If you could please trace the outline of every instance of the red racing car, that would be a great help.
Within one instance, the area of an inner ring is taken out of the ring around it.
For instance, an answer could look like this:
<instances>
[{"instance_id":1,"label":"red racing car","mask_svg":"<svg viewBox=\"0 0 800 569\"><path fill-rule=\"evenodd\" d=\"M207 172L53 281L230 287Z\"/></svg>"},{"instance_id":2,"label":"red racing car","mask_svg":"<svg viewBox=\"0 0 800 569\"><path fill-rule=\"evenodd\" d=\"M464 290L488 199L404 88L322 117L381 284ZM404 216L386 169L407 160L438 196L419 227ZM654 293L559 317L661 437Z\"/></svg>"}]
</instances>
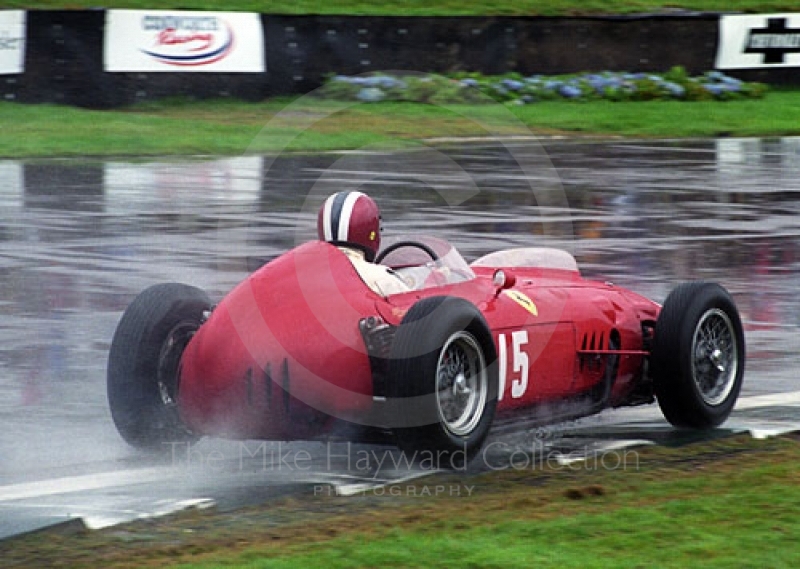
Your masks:
<instances>
[{"instance_id":1,"label":"red racing car","mask_svg":"<svg viewBox=\"0 0 800 569\"><path fill-rule=\"evenodd\" d=\"M573 257L561 250L538 248L502 250L468 263L446 240L415 236L385 245L374 261L403 286L389 294L358 271L341 249L321 240L301 245L256 270L215 306L202 290L182 284L160 284L143 291L125 311L114 335L108 360L108 396L113 419L122 437L133 446L151 448L208 435L239 439L296 440L344 439L394 443L407 452L431 452L455 465L475 456L491 428L552 423L597 413L606 408L658 402L669 423L683 428L715 428L728 417L740 392L745 364L745 345L740 317L731 296L718 284L696 282L679 285L661 305L615 285L582 279Z\"/></svg>"}]
</instances>

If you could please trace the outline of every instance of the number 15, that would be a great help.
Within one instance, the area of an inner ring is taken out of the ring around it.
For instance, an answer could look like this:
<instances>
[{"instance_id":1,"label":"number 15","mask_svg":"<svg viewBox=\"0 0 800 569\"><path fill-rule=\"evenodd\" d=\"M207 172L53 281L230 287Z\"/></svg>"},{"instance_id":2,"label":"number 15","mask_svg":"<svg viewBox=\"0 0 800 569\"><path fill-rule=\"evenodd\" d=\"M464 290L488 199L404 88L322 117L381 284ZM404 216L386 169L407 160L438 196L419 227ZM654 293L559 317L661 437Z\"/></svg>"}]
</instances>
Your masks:
<instances>
[{"instance_id":1,"label":"number 15","mask_svg":"<svg viewBox=\"0 0 800 569\"><path fill-rule=\"evenodd\" d=\"M511 387L511 398L521 398L525 393L528 386L529 364L529 359L527 353L522 349L524 345L528 343L528 332L525 330L511 332L513 367L513 374L519 374L519 377L512 378ZM499 334L498 338L499 388L498 400L502 400L504 394L507 376L507 343L506 334Z\"/></svg>"}]
</instances>

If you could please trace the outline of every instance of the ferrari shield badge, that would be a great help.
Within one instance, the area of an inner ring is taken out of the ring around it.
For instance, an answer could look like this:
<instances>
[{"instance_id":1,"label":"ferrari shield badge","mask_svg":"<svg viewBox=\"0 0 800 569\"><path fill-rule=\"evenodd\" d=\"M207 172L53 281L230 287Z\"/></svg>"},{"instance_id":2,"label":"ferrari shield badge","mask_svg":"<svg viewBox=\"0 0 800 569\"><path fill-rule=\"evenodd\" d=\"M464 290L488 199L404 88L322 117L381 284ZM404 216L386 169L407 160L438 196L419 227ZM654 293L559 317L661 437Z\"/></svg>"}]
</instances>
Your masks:
<instances>
[{"instance_id":1,"label":"ferrari shield badge","mask_svg":"<svg viewBox=\"0 0 800 569\"><path fill-rule=\"evenodd\" d=\"M534 302L525 294L519 291L513 290L506 290L502 292L513 300L533 315L538 317L538 310Z\"/></svg>"}]
</instances>

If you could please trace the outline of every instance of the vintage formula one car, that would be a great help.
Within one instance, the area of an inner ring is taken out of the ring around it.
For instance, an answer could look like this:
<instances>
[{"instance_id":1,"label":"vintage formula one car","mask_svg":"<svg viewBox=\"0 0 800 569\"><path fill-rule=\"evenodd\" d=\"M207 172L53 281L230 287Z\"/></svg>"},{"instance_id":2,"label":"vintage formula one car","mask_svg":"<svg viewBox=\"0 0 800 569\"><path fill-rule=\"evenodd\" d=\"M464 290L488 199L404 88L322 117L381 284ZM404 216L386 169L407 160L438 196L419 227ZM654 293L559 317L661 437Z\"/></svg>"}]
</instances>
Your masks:
<instances>
[{"instance_id":1,"label":"vintage formula one car","mask_svg":"<svg viewBox=\"0 0 800 569\"><path fill-rule=\"evenodd\" d=\"M551 423L597 413L606 408L658 402L668 421L679 427L703 429L717 426L728 418L741 388L745 363L745 347L741 320L730 295L718 284L695 282L679 285L662 306L623 288L582 278L571 254L556 249L530 248L497 251L468 264L453 246L439 238L413 237L385 245L375 261L393 269L407 289L388 295L368 285L340 248L323 241L305 243L256 270L215 306L202 290L182 284L160 284L143 291L126 310L113 337L108 364L108 395L113 419L122 437L133 446L153 448L171 441L190 441L206 435L243 439L292 440L337 438L392 443L407 451L428 451L469 460L480 448L490 429Z\"/></svg>"}]
</instances>

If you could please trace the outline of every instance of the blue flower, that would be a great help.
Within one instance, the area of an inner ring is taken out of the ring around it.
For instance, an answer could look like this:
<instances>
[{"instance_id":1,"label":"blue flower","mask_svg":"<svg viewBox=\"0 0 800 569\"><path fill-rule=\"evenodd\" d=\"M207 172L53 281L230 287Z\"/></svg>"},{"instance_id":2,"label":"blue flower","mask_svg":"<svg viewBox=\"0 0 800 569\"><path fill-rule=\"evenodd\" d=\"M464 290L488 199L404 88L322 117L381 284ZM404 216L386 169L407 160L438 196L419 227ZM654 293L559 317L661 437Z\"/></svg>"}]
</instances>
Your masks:
<instances>
[{"instance_id":1,"label":"blue flower","mask_svg":"<svg viewBox=\"0 0 800 569\"><path fill-rule=\"evenodd\" d=\"M361 89L357 95L357 99L362 102L368 102L368 103L381 101L385 96L384 92L379 88L373 87Z\"/></svg>"},{"instance_id":2,"label":"blue flower","mask_svg":"<svg viewBox=\"0 0 800 569\"><path fill-rule=\"evenodd\" d=\"M582 96L582 91L577 87L573 85L562 85L558 90L559 94L566 98L576 98Z\"/></svg>"},{"instance_id":3,"label":"blue flower","mask_svg":"<svg viewBox=\"0 0 800 569\"><path fill-rule=\"evenodd\" d=\"M591 74L586 76L580 79L584 84L588 85L593 89L599 93L608 86L612 85L615 80L601 75Z\"/></svg>"},{"instance_id":4,"label":"blue flower","mask_svg":"<svg viewBox=\"0 0 800 569\"><path fill-rule=\"evenodd\" d=\"M428 76L414 80L423 83L431 83L431 87L441 88L446 84L463 88L471 87L489 89L496 93L498 99L522 105L536 102L541 99L551 99L557 96L567 99L580 99L586 96L593 98L636 99L636 93L642 84L650 84L646 98L652 98L650 91L655 91L662 99L694 99L696 92L694 85L701 87L711 96L717 99L727 99L751 95L751 85L737 78L728 76L719 71L710 71L695 77L686 76L677 83L660 74L639 72L617 72L603 71L586 73L570 76L546 76L538 74L519 79L508 77L485 77L477 75L458 80L439 82ZM357 100L364 102L375 102L397 97L398 92L407 89L408 85L403 79L390 75L358 76L332 75L329 82L355 86ZM684 85L692 87L691 93Z\"/></svg>"},{"instance_id":5,"label":"blue flower","mask_svg":"<svg viewBox=\"0 0 800 569\"><path fill-rule=\"evenodd\" d=\"M602 93L609 84L606 80L601 78L602 79L593 79L588 81L589 86L593 88L597 93Z\"/></svg>"},{"instance_id":6,"label":"blue flower","mask_svg":"<svg viewBox=\"0 0 800 569\"><path fill-rule=\"evenodd\" d=\"M714 90L715 94L720 94L725 92L729 92L736 93L741 91L741 87L739 84L725 83L710 83L703 86L707 88L712 87Z\"/></svg>"},{"instance_id":7,"label":"blue flower","mask_svg":"<svg viewBox=\"0 0 800 569\"><path fill-rule=\"evenodd\" d=\"M406 82L402 80L397 80L395 87L399 89L405 90L407 87L408 86Z\"/></svg>"},{"instance_id":8,"label":"blue flower","mask_svg":"<svg viewBox=\"0 0 800 569\"><path fill-rule=\"evenodd\" d=\"M686 91L684 87L680 85L673 82L666 81L661 84L669 93L672 97L681 98L685 96Z\"/></svg>"},{"instance_id":9,"label":"blue flower","mask_svg":"<svg viewBox=\"0 0 800 569\"><path fill-rule=\"evenodd\" d=\"M523 88L524 84L519 81L511 79L505 79L500 83L507 89L513 91L517 91Z\"/></svg>"},{"instance_id":10,"label":"blue flower","mask_svg":"<svg viewBox=\"0 0 800 569\"><path fill-rule=\"evenodd\" d=\"M371 87L377 87L382 86L384 77L380 76L371 76L373 77L368 77L364 79L364 84Z\"/></svg>"},{"instance_id":11,"label":"blue flower","mask_svg":"<svg viewBox=\"0 0 800 569\"><path fill-rule=\"evenodd\" d=\"M605 77L604 80L604 86L613 87L619 86L623 83L623 79L620 76L614 75L613 76Z\"/></svg>"}]
</instances>

